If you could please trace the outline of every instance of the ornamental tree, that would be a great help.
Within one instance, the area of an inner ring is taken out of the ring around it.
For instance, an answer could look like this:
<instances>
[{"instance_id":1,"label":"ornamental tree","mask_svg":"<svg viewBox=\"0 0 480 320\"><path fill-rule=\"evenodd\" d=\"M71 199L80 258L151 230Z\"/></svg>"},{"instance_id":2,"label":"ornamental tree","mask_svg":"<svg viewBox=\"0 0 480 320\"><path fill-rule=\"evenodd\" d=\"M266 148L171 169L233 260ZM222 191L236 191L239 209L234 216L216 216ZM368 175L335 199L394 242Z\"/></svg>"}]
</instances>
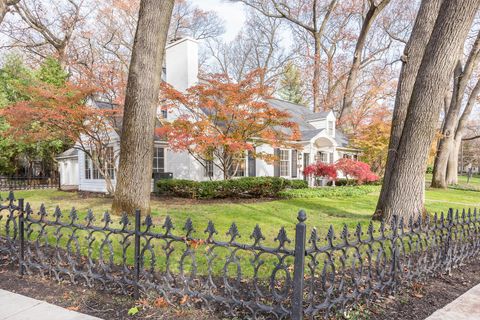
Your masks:
<instances>
[{"instance_id":1,"label":"ornamental tree","mask_svg":"<svg viewBox=\"0 0 480 320\"><path fill-rule=\"evenodd\" d=\"M167 138L170 146L173 150L189 152L206 169L207 163L211 163L222 171L224 179L230 179L239 169L239 159L244 159L247 151L251 151L253 156L270 161L274 159L273 155L254 151L257 146L267 144L276 147L292 147L292 141L298 140L299 135L298 126L290 120L290 114L272 107L267 101L270 88L260 83L262 71L256 70L249 73L238 82L234 82L225 75L219 74L209 74L197 85L190 88L184 94L165 84L163 88L164 105L170 113L176 113L181 110L179 117L171 122L163 121L163 126L156 130L158 134Z\"/></svg>"},{"instance_id":2,"label":"ornamental tree","mask_svg":"<svg viewBox=\"0 0 480 320\"><path fill-rule=\"evenodd\" d=\"M81 87L68 83L60 87L45 83L36 83L21 90L29 93L29 99L22 100L5 107L0 113L8 124L8 128L1 134L5 137L11 138L20 143L29 143L37 141L48 141L61 140L66 145L75 143L75 148L84 152L92 161L93 165L105 180L109 194L113 194L114 188L112 181L116 172L116 155L112 153L111 142L115 126L113 122L121 112L117 109L102 110L88 106L85 102L94 89Z\"/></svg>"},{"instance_id":3,"label":"ornamental tree","mask_svg":"<svg viewBox=\"0 0 480 320\"><path fill-rule=\"evenodd\" d=\"M329 164L321 162L317 162L308 166L304 169L304 175L308 176L312 176L317 178L321 177L325 177L329 179L330 180L335 181L337 178L337 170L334 164Z\"/></svg>"},{"instance_id":4,"label":"ornamental tree","mask_svg":"<svg viewBox=\"0 0 480 320\"><path fill-rule=\"evenodd\" d=\"M342 172L346 176L347 181L351 178L356 179L357 183L362 184L366 182L373 182L378 180L380 178L376 174L372 172L370 166L366 163L359 161L351 159L346 158L342 158L336 162L335 166L337 170Z\"/></svg>"}]
</instances>

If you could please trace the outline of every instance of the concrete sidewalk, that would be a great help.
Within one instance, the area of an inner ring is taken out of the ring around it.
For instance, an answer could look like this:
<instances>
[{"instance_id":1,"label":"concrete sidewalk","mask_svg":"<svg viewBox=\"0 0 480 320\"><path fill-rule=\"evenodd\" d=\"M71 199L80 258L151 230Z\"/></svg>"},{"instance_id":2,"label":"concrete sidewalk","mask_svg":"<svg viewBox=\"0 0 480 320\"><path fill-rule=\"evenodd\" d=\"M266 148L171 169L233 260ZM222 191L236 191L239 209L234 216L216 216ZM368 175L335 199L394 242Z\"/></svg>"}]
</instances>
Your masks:
<instances>
[{"instance_id":1,"label":"concrete sidewalk","mask_svg":"<svg viewBox=\"0 0 480 320\"><path fill-rule=\"evenodd\" d=\"M480 284L471 289L443 308L438 310L426 319L424 320L480 320Z\"/></svg>"},{"instance_id":2,"label":"concrete sidewalk","mask_svg":"<svg viewBox=\"0 0 480 320\"><path fill-rule=\"evenodd\" d=\"M101 320L101 319L65 309L45 302L0 289L0 320L78 320Z\"/></svg>"}]
</instances>

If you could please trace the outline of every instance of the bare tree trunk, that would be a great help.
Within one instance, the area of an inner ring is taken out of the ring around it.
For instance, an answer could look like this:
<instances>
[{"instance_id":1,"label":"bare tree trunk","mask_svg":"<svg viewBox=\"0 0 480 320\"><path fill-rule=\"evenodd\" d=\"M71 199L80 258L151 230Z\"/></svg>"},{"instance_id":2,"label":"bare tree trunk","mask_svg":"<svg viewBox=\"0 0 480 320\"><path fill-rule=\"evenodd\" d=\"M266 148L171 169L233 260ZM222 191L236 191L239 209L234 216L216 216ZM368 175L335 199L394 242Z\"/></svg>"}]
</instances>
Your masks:
<instances>
[{"instance_id":1,"label":"bare tree trunk","mask_svg":"<svg viewBox=\"0 0 480 320\"><path fill-rule=\"evenodd\" d=\"M382 209L385 219L389 221L394 214L405 218L416 217L424 212L424 182L426 165L430 146L433 141L441 109L445 89L449 83L449 79L453 71L457 57L451 52L458 52L464 43L476 12L480 4L480 0L467 0L465 1L444 1L441 7L419 69L412 93L402 134L398 148L398 153L391 176L390 186Z\"/></svg>"},{"instance_id":2,"label":"bare tree trunk","mask_svg":"<svg viewBox=\"0 0 480 320\"><path fill-rule=\"evenodd\" d=\"M377 6L374 1L369 2L370 4L369 9L364 19L356 44L352 64L347 79L343 101L343 105L338 119L342 119L342 117L351 113L353 106L353 101L362 59L362 53L365 47L367 36L372 25L378 15L388 4L391 0L383 0Z\"/></svg>"},{"instance_id":3,"label":"bare tree trunk","mask_svg":"<svg viewBox=\"0 0 480 320\"><path fill-rule=\"evenodd\" d=\"M459 155L461 144L461 138L460 140L454 139L451 152L450 152L447 166L446 175L446 181L447 185L459 184L458 183L458 163Z\"/></svg>"},{"instance_id":4,"label":"bare tree trunk","mask_svg":"<svg viewBox=\"0 0 480 320\"><path fill-rule=\"evenodd\" d=\"M437 0L423 0L419 9L415 23L409 40L405 48L402 58L403 65L400 73L393 115L391 134L389 144L387 160L381 192L375 213L373 219L382 219L385 206L386 197L390 189L391 176L397 156L397 150L403 130L409 102L411 97L415 82L416 77L422 61L423 55L434 26L440 7L441 1Z\"/></svg>"},{"instance_id":5,"label":"bare tree trunk","mask_svg":"<svg viewBox=\"0 0 480 320\"><path fill-rule=\"evenodd\" d=\"M315 50L314 55L314 69L312 87L313 85L313 96L314 112L319 112L322 108L321 104L320 93L320 77L321 65L320 60L321 44L321 35L318 33L314 33Z\"/></svg>"},{"instance_id":6,"label":"bare tree trunk","mask_svg":"<svg viewBox=\"0 0 480 320\"><path fill-rule=\"evenodd\" d=\"M174 0L157 1L153 0L141 0L138 23L133 48L126 93L121 139L120 157L116 190L112 208L113 213L127 212L132 215L135 209L140 209L144 213L150 211L150 199L152 174L153 142L156 112L159 94L164 53L168 30L174 4Z\"/></svg>"}]
</instances>

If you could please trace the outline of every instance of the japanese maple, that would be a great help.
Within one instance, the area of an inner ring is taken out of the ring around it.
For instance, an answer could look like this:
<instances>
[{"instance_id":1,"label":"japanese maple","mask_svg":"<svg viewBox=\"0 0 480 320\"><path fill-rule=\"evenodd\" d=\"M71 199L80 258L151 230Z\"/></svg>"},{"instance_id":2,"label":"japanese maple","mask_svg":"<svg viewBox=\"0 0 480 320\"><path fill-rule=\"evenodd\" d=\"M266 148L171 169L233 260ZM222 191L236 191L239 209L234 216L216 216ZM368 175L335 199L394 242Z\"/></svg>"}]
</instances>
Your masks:
<instances>
[{"instance_id":1,"label":"japanese maple","mask_svg":"<svg viewBox=\"0 0 480 320\"><path fill-rule=\"evenodd\" d=\"M317 162L308 166L304 169L304 175L309 176L318 177L316 178L324 177L328 178L330 180L335 181L337 178L337 170L334 164L329 164L321 162Z\"/></svg>"},{"instance_id":2,"label":"japanese maple","mask_svg":"<svg viewBox=\"0 0 480 320\"><path fill-rule=\"evenodd\" d=\"M238 159L244 159L247 151L251 151L252 156L270 161L275 157L271 154L256 152L256 147L265 144L277 147L291 147L291 142L298 139L298 125L290 120L290 114L272 107L267 101L270 88L260 83L262 71L256 70L246 75L241 81L234 82L225 75L219 74L208 75L195 86L182 93L165 84L163 90L165 101L164 105L170 113L179 114L178 118L171 122L163 121L163 126L157 130L158 134L166 137L171 149L179 151L187 151L205 167L208 161L213 161L213 165L222 171L225 179L232 178L238 169Z\"/></svg>"},{"instance_id":3,"label":"japanese maple","mask_svg":"<svg viewBox=\"0 0 480 320\"><path fill-rule=\"evenodd\" d=\"M58 138L68 144L75 144L75 148L82 150L86 155L92 159L93 164L104 178L106 182L108 192L113 193L114 188L111 173L116 167L116 156L112 154L111 144L112 134L115 127L113 122L120 113L119 109L104 110L88 106L85 102L94 90L93 88L81 87L68 83L64 86L58 87L44 83L36 83L21 90L29 93L29 98L10 105L0 111L0 116L4 117L10 126L3 134L20 142L45 141Z\"/></svg>"},{"instance_id":4,"label":"japanese maple","mask_svg":"<svg viewBox=\"0 0 480 320\"><path fill-rule=\"evenodd\" d=\"M376 174L372 172L370 166L366 163L359 161L347 158L343 158L339 160L335 163L336 169L344 174L347 179L356 179L357 183L362 184L366 182L373 182L378 180L380 178Z\"/></svg>"}]
</instances>

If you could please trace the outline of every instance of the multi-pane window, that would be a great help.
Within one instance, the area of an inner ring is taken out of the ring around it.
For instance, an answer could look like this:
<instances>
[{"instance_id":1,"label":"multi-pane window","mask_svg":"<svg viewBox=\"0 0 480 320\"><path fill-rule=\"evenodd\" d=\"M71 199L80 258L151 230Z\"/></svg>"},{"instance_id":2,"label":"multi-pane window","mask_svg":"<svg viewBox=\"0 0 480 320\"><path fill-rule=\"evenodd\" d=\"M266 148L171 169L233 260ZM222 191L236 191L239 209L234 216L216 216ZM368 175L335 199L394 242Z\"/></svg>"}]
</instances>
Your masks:
<instances>
[{"instance_id":1,"label":"multi-pane window","mask_svg":"<svg viewBox=\"0 0 480 320\"><path fill-rule=\"evenodd\" d=\"M245 176L246 163L246 159L242 157L233 160L232 165L230 171L231 175L237 177L241 177Z\"/></svg>"},{"instance_id":2,"label":"multi-pane window","mask_svg":"<svg viewBox=\"0 0 480 320\"><path fill-rule=\"evenodd\" d=\"M206 160L205 163L205 169L204 173L205 177L213 177L214 171L214 165L213 160Z\"/></svg>"},{"instance_id":3,"label":"multi-pane window","mask_svg":"<svg viewBox=\"0 0 480 320\"><path fill-rule=\"evenodd\" d=\"M279 157L280 172L280 176L289 176L290 163L289 154L290 153L289 150L280 150Z\"/></svg>"},{"instance_id":4,"label":"multi-pane window","mask_svg":"<svg viewBox=\"0 0 480 320\"><path fill-rule=\"evenodd\" d=\"M329 156L330 164L333 164L334 162L334 153L330 153Z\"/></svg>"},{"instance_id":5,"label":"multi-pane window","mask_svg":"<svg viewBox=\"0 0 480 320\"><path fill-rule=\"evenodd\" d=\"M115 158L114 151L113 147L108 147L106 150L106 164L108 176L111 178L109 179L115 179Z\"/></svg>"},{"instance_id":6,"label":"multi-pane window","mask_svg":"<svg viewBox=\"0 0 480 320\"><path fill-rule=\"evenodd\" d=\"M328 153L319 151L318 154L318 161L322 162L323 163L328 163Z\"/></svg>"},{"instance_id":7,"label":"multi-pane window","mask_svg":"<svg viewBox=\"0 0 480 320\"><path fill-rule=\"evenodd\" d=\"M88 180L92 179L91 172L91 160L85 152L85 179L89 179Z\"/></svg>"},{"instance_id":8,"label":"multi-pane window","mask_svg":"<svg viewBox=\"0 0 480 320\"><path fill-rule=\"evenodd\" d=\"M94 149L92 152L92 159L95 159L95 161L92 161L92 175L93 179L101 179L101 176L99 171L97 165L94 164L96 163L100 163L100 159L98 158L98 154Z\"/></svg>"},{"instance_id":9,"label":"multi-pane window","mask_svg":"<svg viewBox=\"0 0 480 320\"><path fill-rule=\"evenodd\" d=\"M332 121L328 121L328 134L329 136L333 136L334 134L334 122Z\"/></svg>"},{"instance_id":10,"label":"multi-pane window","mask_svg":"<svg viewBox=\"0 0 480 320\"><path fill-rule=\"evenodd\" d=\"M165 157L164 148L160 147L156 147L154 148L153 167L153 173L164 173L165 171L165 165L164 167L165 161Z\"/></svg>"}]
</instances>

